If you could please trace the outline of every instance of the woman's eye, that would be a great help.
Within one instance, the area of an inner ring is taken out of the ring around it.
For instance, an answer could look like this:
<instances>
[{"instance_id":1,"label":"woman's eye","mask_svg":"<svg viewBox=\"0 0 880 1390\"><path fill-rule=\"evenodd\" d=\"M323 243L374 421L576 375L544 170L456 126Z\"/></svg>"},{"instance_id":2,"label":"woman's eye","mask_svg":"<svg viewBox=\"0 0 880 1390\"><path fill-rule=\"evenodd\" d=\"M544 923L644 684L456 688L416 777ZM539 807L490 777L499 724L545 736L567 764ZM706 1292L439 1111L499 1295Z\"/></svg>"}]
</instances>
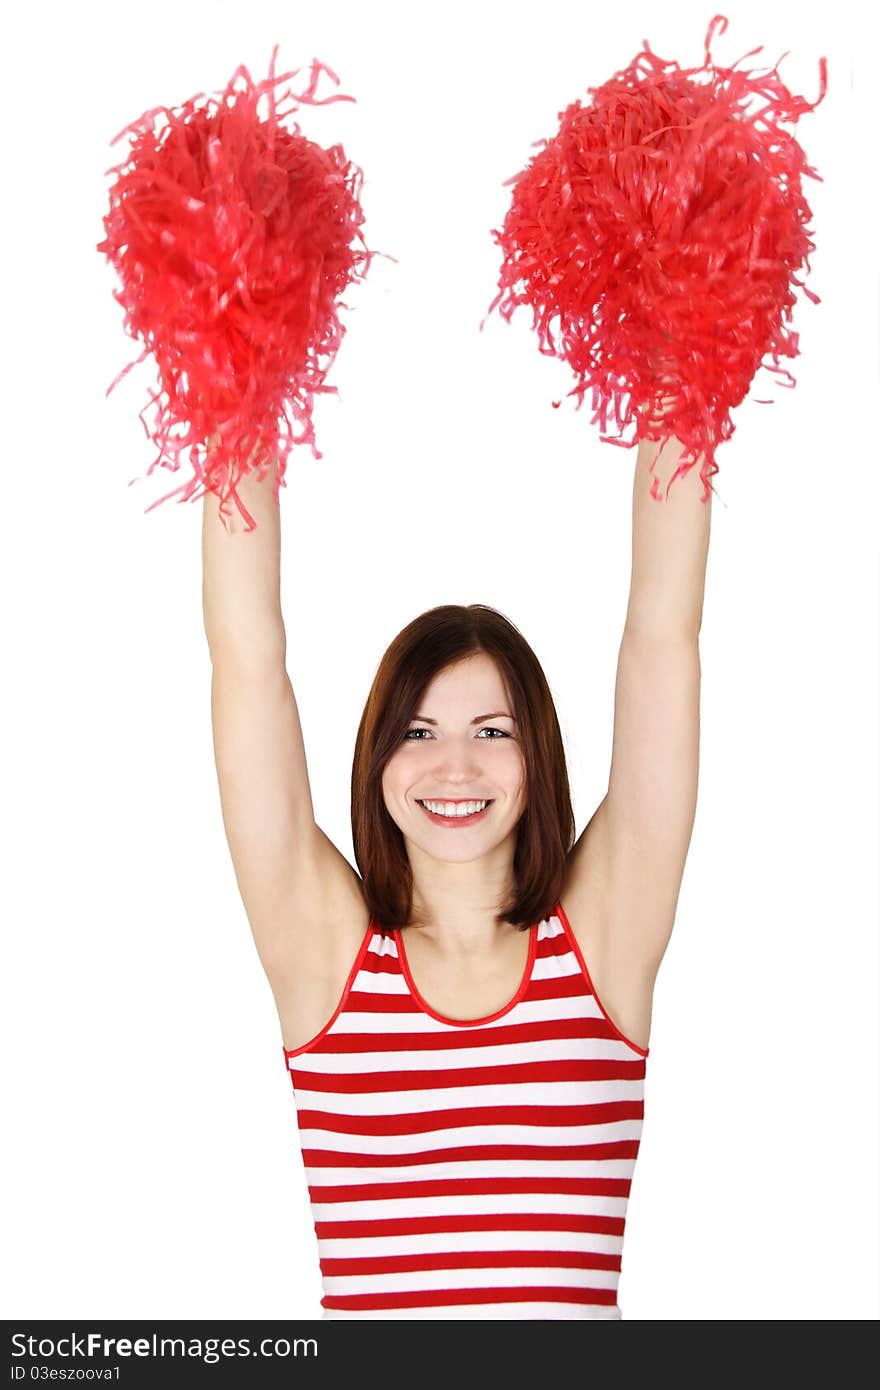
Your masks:
<instances>
[{"instance_id":1,"label":"woman's eye","mask_svg":"<svg viewBox=\"0 0 880 1390\"><path fill-rule=\"evenodd\" d=\"M413 735L426 734L429 732L427 729L419 728L411 729L404 735L404 741L422 741L422 740L412 737Z\"/></svg>"},{"instance_id":2,"label":"woman's eye","mask_svg":"<svg viewBox=\"0 0 880 1390\"><path fill-rule=\"evenodd\" d=\"M484 733L498 734L503 738L510 737L506 732L494 727L486 726L479 732Z\"/></svg>"}]
</instances>

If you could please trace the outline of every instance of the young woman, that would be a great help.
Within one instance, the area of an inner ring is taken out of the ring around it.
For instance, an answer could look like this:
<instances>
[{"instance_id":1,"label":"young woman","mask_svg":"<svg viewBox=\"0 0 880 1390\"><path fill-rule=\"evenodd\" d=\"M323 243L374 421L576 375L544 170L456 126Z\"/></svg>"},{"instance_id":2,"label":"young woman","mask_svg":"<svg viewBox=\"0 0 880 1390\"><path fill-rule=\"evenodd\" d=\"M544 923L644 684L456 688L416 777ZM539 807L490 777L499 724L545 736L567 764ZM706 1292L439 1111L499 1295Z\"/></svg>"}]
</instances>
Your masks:
<instances>
[{"instance_id":1,"label":"young woman","mask_svg":"<svg viewBox=\"0 0 880 1390\"><path fill-rule=\"evenodd\" d=\"M324 1318L621 1318L617 1297L627 1202L640 1140L654 981L670 936L695 814L699 739L699 646L711 503L700 504L699 462L660 503L649 497L651 460L663 492L683 452L674 441L639 444L634 478L632 582L617 671L612 765L607 793L577 841L560 731L547 682L533 651L511 622L488 606L441 606L419 616L394 639L379 665L358 731L352 778L352 822L357 872L315 823L297 704L288 676L280 594L280 511L272 495L273 473L241 485L256 531L225 531L209 494L203 518L204 613L211 658L214 745L225 828L245 909L276 1002L293 1089L321 1262Z\"/></svg>"}]
</instances>

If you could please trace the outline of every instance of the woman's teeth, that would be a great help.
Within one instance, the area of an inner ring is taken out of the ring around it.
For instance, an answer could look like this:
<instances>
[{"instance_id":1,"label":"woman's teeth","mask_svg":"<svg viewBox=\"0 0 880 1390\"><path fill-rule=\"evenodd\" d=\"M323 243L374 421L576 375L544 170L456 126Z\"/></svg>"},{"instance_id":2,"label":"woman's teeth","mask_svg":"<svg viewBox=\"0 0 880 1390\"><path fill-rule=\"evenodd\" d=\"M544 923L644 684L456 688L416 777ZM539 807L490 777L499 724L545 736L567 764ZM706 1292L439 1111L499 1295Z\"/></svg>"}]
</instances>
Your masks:
<instances>
[{"instance_id":1,"label":"woman's teeth","mask_svg":"<svg viewBox=\"0 0 880 1390\"><path fill-rule=\"evenodd\" d=\"M488 805L490 801L472 801L460 803L449 803L430 801L425 800L421 803L432 813L452 818L456 818L474 814L482 810Z\"/></svg>"}]
</instances>

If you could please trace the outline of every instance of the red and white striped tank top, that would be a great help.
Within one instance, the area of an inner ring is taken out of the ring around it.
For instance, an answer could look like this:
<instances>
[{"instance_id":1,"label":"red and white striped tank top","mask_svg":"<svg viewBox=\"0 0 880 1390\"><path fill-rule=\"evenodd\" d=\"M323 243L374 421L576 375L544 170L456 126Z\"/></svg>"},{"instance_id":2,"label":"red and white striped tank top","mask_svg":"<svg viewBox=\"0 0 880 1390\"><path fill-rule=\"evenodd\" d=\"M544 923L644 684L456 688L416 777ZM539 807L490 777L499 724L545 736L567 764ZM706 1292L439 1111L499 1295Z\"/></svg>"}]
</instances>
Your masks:
<instances>
[{"instance_id":1,"label":"red and white striped tank top","mask_svg":"<svg viewBox=\"0 0 880 1390\"><path fill-rule=\"evenodd\" d=\"M527 965L518 992L506 1006L487 1018L464 1022L443 1018L421 998L409 972L402 932L384 930L371 920L336 1011L320 1033L300 1048L284 1051L293 1087L322 1275L324 1318L619 1319L618 1290L628 1198L642 1131L646 1049L630 1042L610 1020L590 983L587 966L560 904L551 916L532 926Z\"/></svg>"}]
</instances>

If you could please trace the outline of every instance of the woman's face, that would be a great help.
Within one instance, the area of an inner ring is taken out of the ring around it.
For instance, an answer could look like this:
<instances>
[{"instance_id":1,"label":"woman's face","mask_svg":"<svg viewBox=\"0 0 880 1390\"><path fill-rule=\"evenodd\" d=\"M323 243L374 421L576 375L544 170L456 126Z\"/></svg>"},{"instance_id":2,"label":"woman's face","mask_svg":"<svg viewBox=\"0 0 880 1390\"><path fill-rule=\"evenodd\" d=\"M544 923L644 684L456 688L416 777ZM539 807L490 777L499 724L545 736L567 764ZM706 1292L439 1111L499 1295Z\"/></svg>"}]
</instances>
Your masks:
<instances>
[{"instance_id":1,"label":"woman's face","mask_svg":"<svg viewBox=\"0 0 880 1390\"><path fill-rule=\"evenodd\" d=\"M525 808L525 765L513 709L497 667L485 653L478 653L439 673L429 685L399 746L384 768L382 786L386 807L405 838L434 858L464 863L483 856L511 835Z\"/></svg>"}]
</instances>

